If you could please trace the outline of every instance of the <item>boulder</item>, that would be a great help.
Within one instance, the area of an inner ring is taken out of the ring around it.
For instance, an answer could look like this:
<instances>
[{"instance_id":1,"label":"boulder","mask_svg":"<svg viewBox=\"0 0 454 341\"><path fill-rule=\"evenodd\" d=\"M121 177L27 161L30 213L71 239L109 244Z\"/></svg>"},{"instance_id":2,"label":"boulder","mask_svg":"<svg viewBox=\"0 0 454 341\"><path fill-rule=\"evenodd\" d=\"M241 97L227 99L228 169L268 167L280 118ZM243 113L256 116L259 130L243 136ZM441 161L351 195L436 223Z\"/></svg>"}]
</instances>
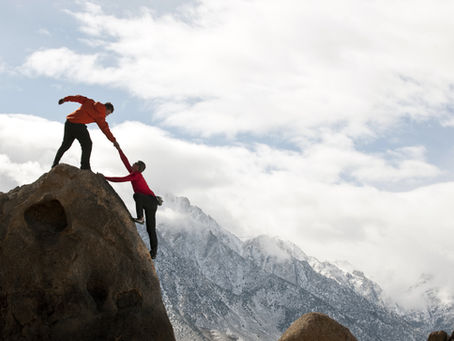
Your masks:
<instances>
[{"instance_id":1,"label":"boulder","mask_svg":"<svg viewBox=\"0 0 454 341\"><path fill-rule=\"evenodd\" d=\"M61 163L32 184L16 188L7 193L0 193L0 340L129 340L174 340L174 333L162 301L160 286L153 262L146 247L140 238L128 212L123 202L102 176Z\"/></svg>"},{"instance_id":2,"label":"boulder","mask_svg":"<svg viewBox=\"0 0 454 341\"><path fill-rule=\"evenodd\" d=\"M448 339L448 341L454 341L454 331L453 331Z\"/></svg>"},{"instance_id":3,"label":"boulder","mask_svg":"<svg viewBox=\"0 0 454 341\"><path fill-rule=\"evenodd\" d=\"M321 313L314 312L305 314L293 323L285 332L278 341L357 341L357 340L348 329L326 315Z\"/></svg>"},{"instance_id":4,"label":"boulder","mask_svg":"<svg viewBox=\"0 0 454 341\"><path fill-rule=\"evenodd\" d=\"M428 338L428 341L447 341L448 339L448 334L444 331L435 331L430 334Z\"/></svg>"}]
</instances>

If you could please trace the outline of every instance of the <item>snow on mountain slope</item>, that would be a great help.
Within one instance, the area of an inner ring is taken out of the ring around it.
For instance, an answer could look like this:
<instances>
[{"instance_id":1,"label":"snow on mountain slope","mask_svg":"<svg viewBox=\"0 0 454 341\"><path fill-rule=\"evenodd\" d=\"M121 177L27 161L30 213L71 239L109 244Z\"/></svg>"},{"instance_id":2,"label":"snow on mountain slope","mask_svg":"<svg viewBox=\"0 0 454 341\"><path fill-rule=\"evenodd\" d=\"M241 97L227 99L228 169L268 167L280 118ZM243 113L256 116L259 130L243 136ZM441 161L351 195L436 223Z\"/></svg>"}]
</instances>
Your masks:
<instances>
[{"instance_id":1,"label":"snow on mountain slope","mask_svg":"<svg viewBox=\"0 0 454 341\"><path fill-rule=\"evenodd\" d=\"M452 294L447 292L442 292L433 281L433 276L426 274L422 274L419 281L414 285L408 289L408 297L422 297L424 302L423 307L416 307L411 309L398 307L398 311L405 316L416 325L421 327L427 334L436 330L444 330L450 332L454 329L454 298Z\"/></svg>"},{"instance_id":2,"label":"snow on mountain slope","mask_svg":"<svg viewBox=\"0 0 454 341\"><path fill-rule=\"evenodd\" d=\"M294 244L266 236L260 236L244 242L221 227L200 209L190 204L188 199L167 195L157 217L159 245L158 257L155 262L161 283L164 302L178 338L182 340L277 340L292 322L307 312L316 311L325 313L349 328L359 340L421 340L427 338L425 322L403 316L386 307L381 298L381 288L358 271L349 272L327 262L321 262L305 254ZM143 227L138 225L139 232L147 243L147 236Z\"/></svg>"},{"instance_id":3,"label":"snow on mountain slope","mask_svg":"<svg viewBox=\"0 0 454 341\"><path fill-rule=\"evenodd\" d=\"M386 306L382 297L382 290L378 284L368 279L361 271L355 270L348 272L329 262L321 262L314 258L310 258L309 262L313 269L325 277L330 278L334 280L341 285L351 288L353 290L370 301L382 307Z\"/></svg>"}]
</instances>

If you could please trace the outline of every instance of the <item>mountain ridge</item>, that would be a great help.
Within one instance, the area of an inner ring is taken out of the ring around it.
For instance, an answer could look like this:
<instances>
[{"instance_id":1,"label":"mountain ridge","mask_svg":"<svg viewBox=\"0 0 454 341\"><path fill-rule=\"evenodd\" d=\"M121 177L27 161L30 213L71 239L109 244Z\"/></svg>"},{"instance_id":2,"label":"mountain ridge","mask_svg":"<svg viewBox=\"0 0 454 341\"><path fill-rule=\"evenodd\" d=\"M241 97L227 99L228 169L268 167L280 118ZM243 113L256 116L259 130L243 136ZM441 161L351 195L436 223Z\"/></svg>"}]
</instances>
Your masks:
<instances>
[{"instance_id":1,"label":"mountain ridge","mask_svg":"<svg viewBox=\"0 0 454 341\"><path fill-rule=\"evenodd\" d=\"M400 315L383 302L381 288L359 271L349 273L330 263L320 261L307 255L294 244L282 241L274 237L260 236L244 241L224 229L198 207L191 205L188 199L165 195L165 206L158 216L158 229L160 249L156 263L161 282L165 303L177 335L184 336L184 330L199 335L195 340L210 340L206 330L238 340L276 340L288 326L305 312L316 311L325 313L349 328L358 339L379 340L420 340L426 338L426 331L434 328L404 315Z\"/></svg>"}]
</instances>

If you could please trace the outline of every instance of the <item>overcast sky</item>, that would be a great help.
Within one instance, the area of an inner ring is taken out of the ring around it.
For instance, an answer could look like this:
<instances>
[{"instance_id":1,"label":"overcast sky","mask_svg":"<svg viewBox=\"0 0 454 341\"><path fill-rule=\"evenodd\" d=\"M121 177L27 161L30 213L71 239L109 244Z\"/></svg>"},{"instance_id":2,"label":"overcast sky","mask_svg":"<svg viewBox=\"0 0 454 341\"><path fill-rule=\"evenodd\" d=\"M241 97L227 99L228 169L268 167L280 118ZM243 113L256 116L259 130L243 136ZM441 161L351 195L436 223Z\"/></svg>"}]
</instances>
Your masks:
<instances>
[{"instance_id":1,"label":"overcast sky","mask_svg":"<svg viewBox=\"0 0 454 341\"><path fill-rule=\"evenodd\" d=\"M79 93L102 102L111 101L116 109L107 121L130 160L141 159L147 163L146 178L156 192L185 196L242 239L266 233L298 244L307 254L323 260L346 260L383 286L389 294L402 300L408 288L418 282L423 274L431 278L430 285L440 287L445 294L454 295L454 250L450 244L454 237L454 87L454 5L453 1L293 0L206 0L192 1L175 0L81 1L20 0L0 2L0 188L3 192L32 181L49 169L62 138L65 116L79 106L73 102L57 106L58 98ZM125 175L115 149L94 124L90 126L94 147L92 158L92 170L109 175ZM61 162L79 165L80 148L76 143ZM125 199L130 200L130 186L115 185Z\"/></svg>"}]
</instances>

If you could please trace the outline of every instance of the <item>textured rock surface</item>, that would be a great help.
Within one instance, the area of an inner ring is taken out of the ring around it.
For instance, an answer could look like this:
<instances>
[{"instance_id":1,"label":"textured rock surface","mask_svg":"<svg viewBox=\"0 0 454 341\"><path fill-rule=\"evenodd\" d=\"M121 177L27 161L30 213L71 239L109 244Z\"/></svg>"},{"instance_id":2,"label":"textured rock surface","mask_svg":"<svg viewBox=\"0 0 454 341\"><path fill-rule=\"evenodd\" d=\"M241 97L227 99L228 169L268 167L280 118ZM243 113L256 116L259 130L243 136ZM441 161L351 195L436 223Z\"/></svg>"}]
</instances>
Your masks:
<instances>
[{"instance_id":1,"label":"textured rock surface","mask_svg":"<svg viewBox=\"0 0 454 341\"><path fill-rule=\"evenodd\" d=\"M319 313L307 313L293 323L282 336L278 341L303 341L307 340L328 341L356 341L357 339L351 334L349 330L334 320L328 317L327 315Z\"/></svg>"},{"instance_id":2,"label":"textured rock surface","mask_svg":"<svg viewBox=\"0 0 454 341\"><path fill-rule=\"evenodd\" d=\"M448 340L448 336L446 332L444 331L434 331L436 332L432 332L429 336L428 341L446 341Z\"/></svg>"},{"instance_id":3,"label":"textured rock surface","mask_svg":"<svg viewBox=\"0 0 454 341\"><path fill-rule=\"evenodd\" d=\"M428 337L427 341L447 341L448 339L448 335L445 331L441 330L439 331L430 333L429 338Z\"/></svg>"},{"instance_id":4,"label":"textured rock surface","mask_svg":"<svg viewBox=\"0 0 454 341\"><path fill-rule=\"evenodd\" d=\"M162 301L159 283L153 263L145 246L140 238L125 206L113 190L101 176L66 165L61 164L32 184L19 187L5 194L0 192L0 339L19 340L174 340L173 331Z\"/></svg>"},{"instance_id":5,"label":"textured rock surface","mask_svg":"<svg viewBox=\"0 0 454 341\"><path fill-rule=\"evenodd\" d=\"M428 341L454 341L454 330L451 335L451 336L448 337L448 335L445 331L441 330L442 331L435 331L429 334Z\"/></svg>"}]
</instances>

